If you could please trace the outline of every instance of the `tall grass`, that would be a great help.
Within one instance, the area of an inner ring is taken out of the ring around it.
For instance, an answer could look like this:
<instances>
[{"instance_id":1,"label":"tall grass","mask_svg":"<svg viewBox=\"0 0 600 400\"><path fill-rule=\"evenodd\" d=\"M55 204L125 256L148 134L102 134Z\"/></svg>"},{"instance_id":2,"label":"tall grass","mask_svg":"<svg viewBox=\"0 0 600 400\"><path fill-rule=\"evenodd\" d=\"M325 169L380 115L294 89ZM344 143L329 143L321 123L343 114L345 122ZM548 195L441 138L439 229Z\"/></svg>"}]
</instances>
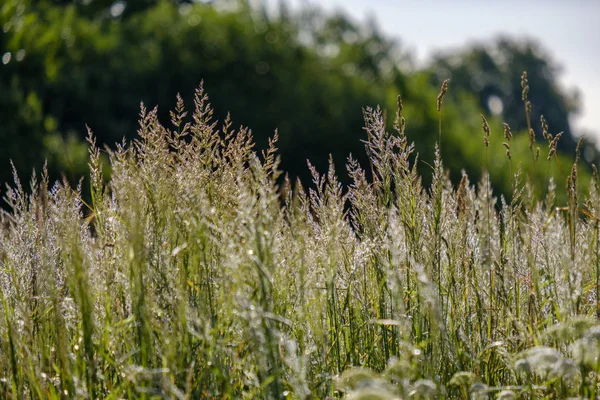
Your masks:
<instances>
[{"instance_id":1,"label":"tall grass","mask_svg":"<svg viewBox=\"0 0 600 400\"><path fill-rule=\"evenodd\" d=\"M431 187L424 187L417 171L418 159L408 137L399 97L394 134L385 130L385 113L379 109L365 108L366 151L371 159L368 172L350 156L347 168L353 183L345 188L338 181L333 163L324 175L309 165L314 181L307 189L280 176L275 135L266 152L255 152L250 130L234 128L229 118L218 126L202 87L198 88L190 122L180 97L169 128L159 123L156 110L142 108L137 139L108 151L112 173L109 183L103 182L101 154L90 133L90 203L82 201L84 188L56 182L50 189L46 172L33 177L28 191L16 179L4 196L10 210L2 213L0 235L0 393L2 398L106 398L113 399L284 398L483 398L594 397L599 394L600 332L597 325L598 299L600 189L597 180L578 198L577 160L568 179L569 204L554 204L554 182L549 180L545 199L537 199L518 167L514 177L511 203L494 195L486 173L476 186L464 175L457 187L448 179L438 150ZM483 117L487 152L488 137L495 138Z\"/></svg>"}]
</instances>

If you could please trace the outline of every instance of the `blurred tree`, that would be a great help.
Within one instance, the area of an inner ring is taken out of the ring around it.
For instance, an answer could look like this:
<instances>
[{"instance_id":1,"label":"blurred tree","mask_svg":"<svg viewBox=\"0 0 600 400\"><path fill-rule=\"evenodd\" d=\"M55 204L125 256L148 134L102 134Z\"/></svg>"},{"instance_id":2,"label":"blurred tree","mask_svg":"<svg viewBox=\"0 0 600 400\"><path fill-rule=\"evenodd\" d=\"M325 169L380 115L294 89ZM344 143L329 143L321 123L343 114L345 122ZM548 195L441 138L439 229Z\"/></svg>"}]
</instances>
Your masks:
<instances>
[{"instance_id":1,"label":"blurred tree","mask_svg":"<svg viewBox=\"0 0 600 400\"><path fill-rule=\"evenodd\" d=\"M448 100L444 103L442 155L454 178L459 178L463 167L477 178L482 165L482 144L470 138L480 135L479 108L490 111L489 100L492 95L500 97L507 120L517 128L523 124L519 79L522 68L530 71L530 97L535 107L549 107L549 111L535 109L534 124L542 111L556 134L576 104L554 86L555 72L550 62L527 46L501 42L495 52L482 47L455 57L439 57L435 69L415 72L410 58L397 42L383 36L373 21L358 25L343 14L326 15L314 8L291 15L283 2L277 13L250 6L248 0L235 1L236 7L224 9L205 2L166 0L150 0L137 2L26 0L13 0L0 5L2 60L0 67L0 141L9 145L0 146L0 183L11 180L9 158L13 159L20 173L26 175L48 158L54 178L63 173L73 180L85 173L85 146L86 124L91 128L102 146L135 136L140 100L150 108L160 103L159 117L168 125L170 109L175 107L175 93L181 93L190 108L193 90L203 80L220 121L229 110L235 123L251 127L260 148L278 128L283 170L308 181L307 158L320 170L325 170L330 152L342 177L346 158L351 153L367 166L363 146L362 107L381 105L393 115L398 92L403 95L409 140L414 142L423 162L419 165L427 180L438 134L438 114L435 108L440 72L453 75ZM492 165L494 184L508 192L506 162L499 159ZM387 118L390 129L393 118Z\"/></svg>"},{"instance_id":2,"label":"blurred tree","mask_svg":"<svg viewBox=\"0 0 600 400\"><path fill-rule=\"evenodd\" d=\"M49 134L84 137L86 124L91 127L101 143L111 144L135 134L140 100L150 107L161 104L160 115L168 122L168 109L174 105L175 94L180 91L189 101L194 88L203 80L220 119L230 110L235 122L251 127L260 146L278 129L284 168L293 176L306 173L306 159L310 158L319 168L326 168L328 154L332 152L341 172L348 152L362 155L362 106L385 104L389 93L395 92L394 84L403 80L390 49L395 46L372 28L362 29L339 15L332 18L322 17L320 25L311 32L318 41L318 47L302 40L302 32L310 28L290 17L283 8L277 18L251 8L243 1L236 10L220 11L207 4L152 0L124 17L106 14L109 3L95 0L91 2L17 2L3 8L2 21L6 31L3 45L12 54L24 51L27 55L17 62L13 59L0 72L0 84L9 88L6 99L12 105L3 109L6 119L15 119L14 110L26 108L12 98L31 96L38 99L38 122L29 116L2 128L0 138L12 138L18 146L0 154L1 180L10 179L6 169L9 156L18 160L24 152L22 147L35 142L39 148L31 150L32 157L17 161L20 172L40 164L40 138ZM61 148L51 145L44 156L60 160L49 153ZM341 49L336 55L322 52L325 47Z\"/></svg>"},{"instance_id":3,"label":"blurred tree","mask_svg":"<svg viewBox=\"0 0 600 400\"><path fill-rule=\"evenodd\" d=\"M148 10L158 5L162 0L69 0L47 0L45 1L33 2L31 6L39 6L44 7L49 3L55 6L67 7L72 6L76 8L79 15L89 18L97 19L122 18L127 18L140 12ZM170 0L174 5L190 4L201 0ZM205 4L210 1L204 1Z\"/></svg>"}]
</instances>

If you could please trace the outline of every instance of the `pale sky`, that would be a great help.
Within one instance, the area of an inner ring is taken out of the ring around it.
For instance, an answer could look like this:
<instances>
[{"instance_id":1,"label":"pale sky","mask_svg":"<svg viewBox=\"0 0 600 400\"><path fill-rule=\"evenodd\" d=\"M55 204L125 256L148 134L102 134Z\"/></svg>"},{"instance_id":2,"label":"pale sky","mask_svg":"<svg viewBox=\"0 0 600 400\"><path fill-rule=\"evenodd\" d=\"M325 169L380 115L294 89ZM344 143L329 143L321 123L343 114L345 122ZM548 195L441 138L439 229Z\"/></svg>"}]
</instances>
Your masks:
<instances>
[{"instance_id":1,"label":"pale sky","mask_svg":"<svg viewBox=\"0 0 600 400\"><path fill-rule=\"evenodd\" d=\"M364 22L370 15L375 18L384 35L400 40L401 47L410 50L419 62L426 62L431 54L438 49L444 51L463 47L473 41L482 42L503 34L516 38L528 37L537 40L559 66L563 67L559 82L566 88L578 87L581 95L582 112L574 121L575 132L583 132L596 135L600 144L600 0L523 0L519 1L463 0L446 1L442 0L288 0L293 7L303 4L317 5L326 10L340 9L356 20ZM268 0L272 5L278 0Z\"/></svg>"}]
</instances>

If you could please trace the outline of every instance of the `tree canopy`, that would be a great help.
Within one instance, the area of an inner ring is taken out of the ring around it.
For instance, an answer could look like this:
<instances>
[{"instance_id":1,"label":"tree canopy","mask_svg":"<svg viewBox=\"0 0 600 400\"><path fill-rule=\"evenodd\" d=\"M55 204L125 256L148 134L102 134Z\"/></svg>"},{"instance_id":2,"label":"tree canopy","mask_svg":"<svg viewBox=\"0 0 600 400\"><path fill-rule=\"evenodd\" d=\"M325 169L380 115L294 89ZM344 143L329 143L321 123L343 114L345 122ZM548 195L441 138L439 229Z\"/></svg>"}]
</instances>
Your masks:
<instances>
[{"instance_id":1,"label":"tree canopy","mask_svg":"<svg viewBox=\"0 0 600 400\"><path fill-rule=\"evenodd\" d=\"M166 124L179 92L189 105L193 90L202 80L221 122L229 111L234 122L250 127L261 148L277 129L283 169L291 175L309 178L306 160L310 159L320 171L325 169L331 153L340 173L350 152L364 163L362 108L380 105L393 115L398 93L403 95L408 133L428 171L438 133L438 113L434 107L441 80L450 77L450 88L443 112L442 155L455 178L464 167L477 176L483 165L479 112L493 115L490 100L495 95L504 109L489 122L498 136L494 143L501 149L501 122L506 120L517 134L526 127L519 79L523 70L529 70L530 99L533 105L532 121L544 114L553 133L566 132L558 147L573 154L576 142L568 118L577 108L576 96L566 93L557 86L558 68L536 43L502 39L490 46L474 46L459 54L439 55L431 67L420 70L411 67L411 59L399 43L381 34L375 22L360 24L340 13L327 15L313 8L291 13L282 5L276 14L241 1L226 9L210 2L151 0L141 2L12 0L1 5L3 64L0 69L0 139L5 145L0 148L0 182L12 179L8 159L12 159L20 174L27 174L48 158L51 173L77 180L88 159L84 139L89 126L101 144L111 145L136 134L140 102L151 108L160 103L159 116ZM510 193L510 176L503 150L498 150L498 160L489 166L495 186ZM528 155L514 154L526 164Z\"/></svg>"}]
</instances>

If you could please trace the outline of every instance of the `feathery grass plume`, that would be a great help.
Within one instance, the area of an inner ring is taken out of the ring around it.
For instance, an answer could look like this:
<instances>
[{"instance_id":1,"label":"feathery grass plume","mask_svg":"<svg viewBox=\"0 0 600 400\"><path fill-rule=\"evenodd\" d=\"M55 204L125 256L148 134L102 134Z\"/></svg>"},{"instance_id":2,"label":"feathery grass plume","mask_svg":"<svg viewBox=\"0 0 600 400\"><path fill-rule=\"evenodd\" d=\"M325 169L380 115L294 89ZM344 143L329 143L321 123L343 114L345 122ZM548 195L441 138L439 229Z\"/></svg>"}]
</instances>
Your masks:
<instances>
[{"instance_id":1,"label":"feathery grass plume","mask_svg":"<svg viewBox=\"0 0 600 400\"><path fill-rule=\"evenodd\" d=\"M509 173L511 184L512 193L515 191L513 172L512 156L510 143L512 139L512 134L511 129L508 123L504 122L503 125L503 132L505 141L502 143L506 150L506 155L509 161Z\"/></svg>"},{"instance_id":2,"label":"feathery grass plume","mask_svg":"<svg viewBox=\"0 0 600 400\"><path fill-rule=\"evenodd\" d=\"M530 101L528 100L528 96L529 90L527 72L523 71L521 78L522 96L522 100L524 104L525 111L526 117L527 129L529 140L529 149L531 153L532 157L532 174L531 178L533 179L536 174L536 162L539 157L540 151L539 147L535 147L536 138L535 137L535 132L532 127L531 122L531 110L532 106Z\"/></svg>"},{"instance_id":3,"label":"feathery grass plume","mask_svg":"<svg viewBox=\"0 0 600 400\"><path fill-rule=\"evenodd\" d=\"M82 189L59 182L50 187L47 170L31 177L29 194L18 179L3 193L7 209L0 212L0 398L178 398L334 398L342 388L347 398L463 398L470 397L595 398L599 394L598 321L589 317L600 312L600 191L596 182L584 193L579 147L569 181L569 207L553 208L554 184L550 177L545 201L523 200L520 168L516 168L510 205L501 197L497 208L487 173L473 186L464 172L458 186L453 186L437 149L432 185L425 189L405 135L400 98L395 123L398 134L387 133L382 109L365 108L366 147L374 177L351 156L346 164L353 183L346 189L338 180L331 162L324 174L309 166L315 182L309 188L284 180L281 188L275 137L264 152L256 151L249 129L234 127L229 117L217 124L205 92L199 87L189 117L179 97L168 130L160 123L156 110L142 110L137 138L106 150L112 170L108 183L102 173L103 157L89 133L92 202L84 204ZM509 126L504 125L505 148L517 153ZM492 129L482 117L487 150ZM559 133L548 143L555 150Z\"/></svg>"},{"instance_id":4,"label":"feathery grass plume","mask_svg":"<svg viewBox=\"0 0 600 400\"><path fill-rule=\"evenodd\" d=\"M584 139L583 137L577 142L575 160L571 169L571 173L566 180L568 196L568 216L567 221L569 229L570 255L570 260L573 265L576 263L577 255L577 243L579 212L578 178L578 165L580 157L580 150ZM574 279L576 275L569 271L568 278L568 283L569 289L572 294L574 303L573 306L577 313L578 312L581 300L581 293L578 291L574 291Z\"/></svg>"},{"instance_id":5,"label":"feathery grass plume","mask_svg":"<svg viewBox=\"0 0 600 400\"><path fill-rule=\"evenodd\" d=\"M576 157L571 169L571 174L567 178L567 187L569 198L572 203L573 212L577 212L578 204L578 190L577 186L578 182L578 173L577 169L580 157L580 149L584 138L582 137L578 142L576 148Z\"/></svg>"},{"instance_id":6,"label":"feathery grass plume","mask_svg":"<svg viewBox=\"0 0 600 400\"><path fill-rule=\"evenodd\" d=\"M392 195L394 171L394 158L393 154L396 149L402 150L406 145L406 141L404 136L397 137L389 134L385 128L385 121L384 112L378 107L375 109L368 107L363 110L365 125L364 129L367 133L367 140L363 140L368 155L375 187L379 191L384 193L383 199L386 205L390 203L392 199Z\"/></svg>"},{"instance_id":7,"label":"feathery grass plume","mask_svg":"<svg viewBox=\"0 0 600 400\"><path fill-rule=\"evenodd\" d=\"M507 141L510 142L512 138L512 134L511 129L508 123L504 122L503 124L504 130L504 136Z\"/></svg>"},{"instance_id":8,"label":"feathery grass plume","mask_svg":"<svg viewBox=\"0 0 600 400\"><path fill-rule=\"evenodd\" d=\"M556 153L557 144L559 140L563 134L563 132L559 132L557 135L552 138L549 144L549 150L547 158L547 160L550 160Z\"/></svg>"},{"instance_id":9,"label":"feathery grass plume","mask_svg":"<svg viewBox=\"0 0 600 400\"><path fill-rule=\"evenodd\" d=\"M447 80L444 80L441 86L440 92L437 97L437 111L440 112L442 107L444 97L447 92L449 79L445 79Z\"/></svg>"},{"instance_id":10,"label":"feathery grass plume","mask_svg":"<svg viewBox=\"0 0 600 400\"><path fill-rule=\"evenodd\" d=\"M552 136L549 132L547 122L544 117L545 116L541 115L540 118L542 132L543 138L547 140L547 141L551 141L552 140Z\"/></svg>"},{"instance_id":11,"label":"feathery grass plume","mask_svg":"<svg viewBox=\"0 0 600 400\"><path fill-rule=\"evenodd\" d=\"M442 214L444 211L443 202L444 190L444 173L440 150L436 143L435 151L434 171L431 188L432 209L434 239L434 262L436 266L437 273L436 279L439 286L442 285L441 280L442 272L441 274L442 231ZM443 304L440 290L440 304Z\"/></svg>"},{"instance_id":12,"label":"feathery grass plume","mask_svg":"<svg viewBox=\"0 0 600 400\"><path fill-rule=\"evenodd\" d=\"M506 140L503 144L503 145L506 149L506 154L508 159L511 160L510 143L510 142L512 138L512 133L510 127L507 123L504 122L503 125L504 129L503 133Z\"/></svg>"},{"instance_id":13,"label":"feathery grass plume","mask_svg":"<svg viewBox=\"0 0 600 400\"><path fill-rule=\"evenodd\" d=\"M442 287L441 274L441 255L442 241L441 234L442 226L443 198L444 172L441 157L442 116L441 111L444 96L448 89L448 78L442 84L440 92L437 98L437 108L439 116L438 134L439 132L438 142L435 147L435 154L434 169L432 182L431 195L433 204L433 212L434 250L433 248L435 268L437 271L436 278L438 287ZM438 290L439 298L439 304L443 306L444 302L442 297L441 290Z\"/></svg>"},{"instance_id":14,"label":"feathery grass plume","mask_svg":"<svg viewBox=\"0 0 600 400\"><path fill-rule=\"evenodd\" d=\"M505 147L506 151L506 154L508 159L511 160L510 146L509 142L506 142L506 141L501 144Z\"/></svg>"},{"instance_id":15,"label":"feathery grass plume","mask_svg":"<svg viewBox=\"0 0 600 400\"><path fill-rule=\"evenodd\" d=\"M485 134L484 137L484 143L486 148L489 147L489 137L491 132L489 126L489 125L484 115L482 113L481 115L482 123L482 127Z\"/></svg>"},{"instance_id":16,"label":"feathery grass plume","mask_svg":"<svg viewBox=\"0 0 600 400\"><path fill-rule=\"evenodd\" d=\"M397 106L396 117L394 123L394 127L401 137L404 137L405 135L406 122L404 116L402 115L403 107L402 99L400 93L397 97Z\"/></svg>"},{"instance_id":17,"label":"feathery grass plume","mask_svg":"<svg viewBox=\"0 0 600 400\"><path fill-rule=\"evenodd\" d=\"M530 128L528 131L529 143L529 148L531 151L533 155L534 152L534 148L536 140L535 139L535 134L534 130Z\"/></svg>"},{"instance_id":18,"label":"feathery grass plume","mask_svg":"<svg viewBox=\"0 0 600 400\"><path fill-rule=\"evenodd\" d=\"M548 133L548 129L542 116L542 126L545 133L544 135L547 139L549 141L548 146L548 151L547 160L549 161L548 166L546 173L546 181L554 179L550 177L551 165L550 160L551 162L552 157L556 155L556 151L557 145L559 140L563 134L563 132L559 132L556 136L552 137L552 135ZM552 193L552 203L554 200L554 193ZM547 195L550 194L550 191L547 191ZM557 164L558 162L558 156L557 158Z\"/></svg>"},{"instance_id":19,"label":"feathery grass plume","mask_svg":"<svg viewBox=\"0 0 600 400\"><path fill-rule=\"evenodd\" d=\"M447 80L444 80L441 87L440 92L437 97L437 110L439 115L438 118L439 122L438 127L438 144L441 149L442 124L442 118L441 113L443 102L444 97L447 92L449 79L445 79Z\"/></svg>"},{"instance_id":20,"label":"feathery grass plume","mask_svg":"<svg viewBox=\"0 0 600 400\"><path fill-rule=\"evenodd\" d=\"M585 136L582 136L578 141L576 148L575 161L576 164L578 164L580 160L581 148L585 139Z\"/></svg>"},{"instance_id":21,"label":"feathery grass plume","mask_svg":"<svg viewBox=\"0 0 600 400\"><path fill-rule=\"evenodd\" d=\"M486 216L487 225L486 238L486 247L485 258L487 263L489 263L490 273L489 277L490 289L490 302L493 308L494 304L495 278L494 266L492 262L491 239L491 209L490 201L491 193L490 194L491 187L488 160L488 155L489 139L491 132L489 125L485 116L481 113L482 124L482 128L485 134L484 136L485 152L485 172L487 180L485 188ZM488 331L487 329L488 338L491 339L492 331L492 314L488 312Z\"/></svg>"},{"instance_id":22,"label":"feathery grass plume","mask_svg":"<svg viewBox=\"0 0 600 400\"><path fill-rule=\"evenodd\" d=\"M523 71L521 78L522 96L522 101L524 101L524 103L527 99L529 88L528 84L527 71Z\"/></svg>"},{"instance_id":23,"label":"feathery grass plume","mask_svg":"<svg viewBox=\"0 0 600 400\"><path fill-rule=\"evenodd\" d=\"M522 94L522 100L524 103L526 113L527 117L528 130L532 129L531 128L530 114L531 112L531 103L528 99L528 95L529 89L528 82L527 73L525 70L522 74L521 80Z\"/></svg>"},{"instance_id":24,"label":"feathery grass plume","mask_svg":"<svg viewBox=\"0 0 600 400\"><path fill-rule=\"evenodd\" d=\"M463 174L457 190L457 199L456 204L457 202L456 212L458 216L466 212L468 206L467 199L467 193L468 179L466 174Z\"/></svg>"},{"instance_id":25,"label":"feathery grass plume","mask_svg":"<svg viewBox=\"0 0 600 400\"><path fill-rule=\"evenodd\" d=\"M527 130L529 135L530 141L530 150L533 151L533 147L535 139L532 135L531 120L530 121L531 104L528 99L528 95L529 89L528 82L527 71L523 71L521 78L522 100L524 104L526 116Z\"/></svg>"}]
</instances>

